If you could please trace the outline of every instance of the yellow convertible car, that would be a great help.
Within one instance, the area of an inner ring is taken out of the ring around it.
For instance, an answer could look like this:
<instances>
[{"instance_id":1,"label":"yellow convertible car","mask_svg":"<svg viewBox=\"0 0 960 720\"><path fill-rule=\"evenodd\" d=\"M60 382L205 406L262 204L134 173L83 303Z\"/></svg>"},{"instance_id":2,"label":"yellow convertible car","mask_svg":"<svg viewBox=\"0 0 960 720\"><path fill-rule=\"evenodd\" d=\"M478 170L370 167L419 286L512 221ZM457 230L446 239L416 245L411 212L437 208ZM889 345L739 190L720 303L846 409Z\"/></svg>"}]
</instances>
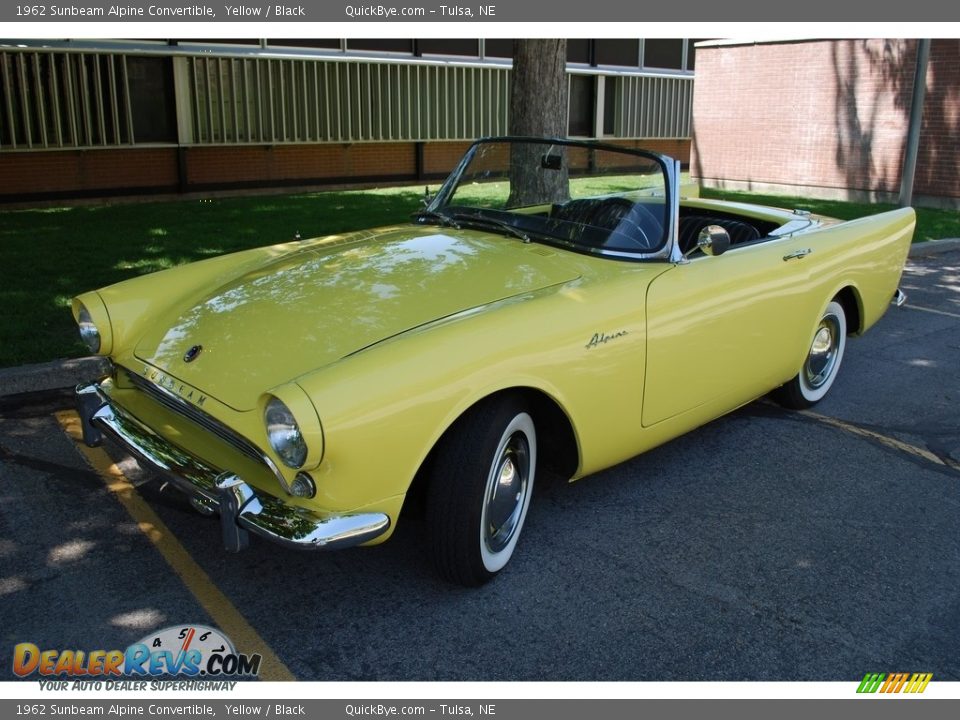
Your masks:
<instances>
[{"instance_id":1,"label":"yellow convertible car","mask_svg":"<svg viewBox=\"0 0 960 720\"><path fill-rule=\"evenodd\" d=\"M87 444L110 439L188 494L197 511L219 515L225 548L238 552L254 537L291 548L328 549L384 542L395 529L406 498L423 496L429 549L443 578L469 586L486 582L504 568L517 547L539 468L576 479L628 459L770 392L787 407L808 407L823 398L837 377L848 337L867 331L902 294L898 286L916 219L909 207L845 223L803 212L699 199L695 187L681 187L678 162L662 155L603 144L532 138L494 138L475 142L434 198L406 224L253 249L153 274L80 295L72 305L81 336L92 352L111 358L112 373L76 391Z\"/></svg>"}]
</instances>

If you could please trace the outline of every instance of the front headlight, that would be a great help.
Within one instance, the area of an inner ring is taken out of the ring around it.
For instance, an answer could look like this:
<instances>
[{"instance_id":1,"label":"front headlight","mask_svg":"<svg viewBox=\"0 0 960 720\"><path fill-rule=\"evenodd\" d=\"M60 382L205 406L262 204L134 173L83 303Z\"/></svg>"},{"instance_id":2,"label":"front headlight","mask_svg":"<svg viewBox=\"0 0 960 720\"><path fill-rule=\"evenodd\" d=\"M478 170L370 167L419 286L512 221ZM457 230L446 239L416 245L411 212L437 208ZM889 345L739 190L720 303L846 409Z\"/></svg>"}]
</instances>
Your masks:
<instances>
[{"instance_id":1,"label":"front headlight","mask_svg":"<svg viewBox=\"0 0 960 720\"><path fill-rule=\"evenodd\" d=\"M300 429L290 409L278 397L273 397L267 402L264 413L264 420L269 443L283 463L292 468L299 468L303 466L307 456L307 446Z\"/></svg>"},{"instance_id":2,"label":"front headlight","mask_svg":"<svg viewBox=\"0 0 960 720\"><path fill-rule=\"evenodd\" d=\"M78 310L77 321L81 339L87 347L93 353L98 353L101 346L101 338L99 330L94 323L90 314L86 307L81 303Z\"/></svg>"}]
</instances>

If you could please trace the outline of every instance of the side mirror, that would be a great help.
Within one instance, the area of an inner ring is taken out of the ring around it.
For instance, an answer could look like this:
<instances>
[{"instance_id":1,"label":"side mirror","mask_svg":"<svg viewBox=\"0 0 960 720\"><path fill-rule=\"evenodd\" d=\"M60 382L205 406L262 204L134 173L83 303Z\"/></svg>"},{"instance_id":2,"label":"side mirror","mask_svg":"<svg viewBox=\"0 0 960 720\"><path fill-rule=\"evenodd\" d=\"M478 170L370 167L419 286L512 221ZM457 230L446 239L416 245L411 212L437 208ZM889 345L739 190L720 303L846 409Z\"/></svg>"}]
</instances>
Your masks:
<instances>
[{"instance_id":1,"label":"side mirror","mask_svg":"<svg viewBox=\"0 0 960 720\"><path fill-rule=\"evenodd\" d=\"M707 255L714 256L718 256L724 253L730 248L731 242L729 234L726 229L718 225L710 225L703 228L699 233L696 247L701 250Z\"/></svg>"},{"instance_id":2,"label":"side mirror","mask_svg":"<svg viewBox=\"0 0 960 720\"><path fill-rule=\"evenodd\" d=\"M559 155L554 155L546 154L541 157L541 168L548 170L562 170L562 157Z\"/></svg>"}]
</instances>

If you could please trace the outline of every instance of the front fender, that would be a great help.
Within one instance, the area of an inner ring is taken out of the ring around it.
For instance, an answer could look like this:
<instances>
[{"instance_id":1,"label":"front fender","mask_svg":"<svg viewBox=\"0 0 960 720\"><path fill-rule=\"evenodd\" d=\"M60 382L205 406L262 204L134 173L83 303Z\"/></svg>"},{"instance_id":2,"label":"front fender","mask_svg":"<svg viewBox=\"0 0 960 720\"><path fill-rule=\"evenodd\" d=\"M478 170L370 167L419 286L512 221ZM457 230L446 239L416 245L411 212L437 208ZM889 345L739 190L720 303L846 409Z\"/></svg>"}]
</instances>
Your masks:
<instances>
[{"instance_id":1,"label":"front fender","mask_svg":"<svg viewBox=\"0 0 960 720\"><path fill-rule=\"evenodd\" d=\"M320 493L336 495L339 503L357 506L406 492L427 455L453 423L479 401L495 393L514 388L528 388L549 397L566 416L572 426L580 462L579 475L636 455L639 440L645 345L644 305L624 303L623 289L612 284L594 291L579 286L558 288L549 296L512 302L489 312L479 312L456 322L406 334L297 379L314 403L325 432L324 461L313 472L318 489L318 502L328 502ZM599 347L589 345L596 330L622 331L622 335Z\"/></svg>"}]
</instances>

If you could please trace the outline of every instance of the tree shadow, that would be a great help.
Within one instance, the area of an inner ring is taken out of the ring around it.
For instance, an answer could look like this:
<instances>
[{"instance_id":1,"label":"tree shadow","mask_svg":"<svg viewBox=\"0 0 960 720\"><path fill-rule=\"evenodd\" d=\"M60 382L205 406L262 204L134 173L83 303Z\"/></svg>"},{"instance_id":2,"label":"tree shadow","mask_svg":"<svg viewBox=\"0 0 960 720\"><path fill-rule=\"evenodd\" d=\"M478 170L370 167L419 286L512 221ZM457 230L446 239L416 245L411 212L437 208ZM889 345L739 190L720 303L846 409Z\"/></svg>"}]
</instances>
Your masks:
<instances>
[{"instance_id":1,"label":"tree shadow","mask_svg":"<svg viewBox=\"0 0 960 720\"><path fill-rule=\"evenodd\" d=\"M960 39L941 39L932 41L927 76L927 84L915 183L915 193L944 197L960 198L960 178L955 170L960 161L960 145L956 142L960 132L960 86L957 81L957 68L960 64Z\"/></svg>"},{"instance_id":2,"label":"tree shadow","mask_svg":"<svg viewBox=\"0 0 960 720\"><path fill-rule=\"evenodd\" d=\"M891 39L841 40L830 45L836 83L834 110L836 131L835 164L842 174L851 200L866 192L884 195L894 202L899 191L911 106L918 47L918 40ZM939 196L960 196L960 183L954 170L960 156L955 140L960 129L960 92L956 85L956 72L952 70L960 58L960 41L947 39L932 42L915 180L915 192ZM895 153L890 151L890 125L904 128ZM891 101L896 118L889 112Z\"/></svg>"},{"instance_id":3,"label":"tree shadow","mask_svg":"<svg viewBox=\"0 0 960 720\"><path fill-rule=\"evenodd\" d=\"M899 190L900 163L890 163L881 148L883 134L890 123L887 98L892 96L894 109L902 115L904 125L909 114L917 47L915 40L878 39L837 41L831 44L830 49L836 84L834 105L836 133L835 164L842 173L851 200L864 191L875 193L895 193ZM906 137L906 132L898 144L897 160L902 160Z\"/></svg>"}]
</instances>

